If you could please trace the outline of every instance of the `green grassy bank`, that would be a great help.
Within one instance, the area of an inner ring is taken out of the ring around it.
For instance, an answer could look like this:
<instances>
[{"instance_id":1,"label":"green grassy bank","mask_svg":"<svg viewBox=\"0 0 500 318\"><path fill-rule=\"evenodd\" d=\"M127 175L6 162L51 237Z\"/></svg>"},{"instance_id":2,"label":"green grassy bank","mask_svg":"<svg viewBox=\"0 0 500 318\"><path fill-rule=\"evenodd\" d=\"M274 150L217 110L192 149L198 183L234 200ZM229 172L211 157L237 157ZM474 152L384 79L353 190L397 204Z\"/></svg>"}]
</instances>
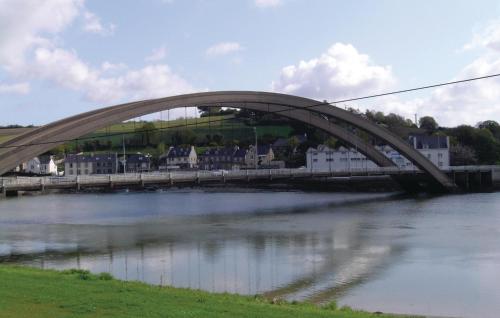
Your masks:
<instances>
[{"instance_id":1,"label":"green grassy bank","mask_svg":"<svg viewBox=\"0 0 500 318\"><path fill-rule=\"evenodd\" d=\"M80 271L73 270L61 272L34 269L22 267L0 266L0 317L107 317L270 317L343 317L347 318L380 317L396 317L384 315L353 311L349 308L337 309L334 304L322 307L301 303L271 302L260 297L251 297L223 294L215 294L192 290L153 286L135 282L127 282L115 280L108 274L95 275Z\"/></svg>"}]
</instances>

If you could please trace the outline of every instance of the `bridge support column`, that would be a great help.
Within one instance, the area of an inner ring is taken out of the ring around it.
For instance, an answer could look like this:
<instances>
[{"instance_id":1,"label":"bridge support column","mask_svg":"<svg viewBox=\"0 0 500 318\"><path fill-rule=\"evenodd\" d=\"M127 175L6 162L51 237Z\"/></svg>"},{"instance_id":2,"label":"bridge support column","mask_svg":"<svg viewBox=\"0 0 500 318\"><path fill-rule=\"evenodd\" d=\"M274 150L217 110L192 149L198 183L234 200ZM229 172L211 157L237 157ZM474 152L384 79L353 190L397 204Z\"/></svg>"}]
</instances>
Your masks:
<instances>
[{"instance_id":1,"label":"bridge support column","mask_svg":"<svg viewBox=\"0 0 500 318\"><path fill-rule=\"evenodd\" d=\"M7 190L5 188L2 194L3 197L17 197L18 195L18 191L16 190Z\"/></svg>"},{"instance_id":2,"label":"bridge support column","mask_svg":"<svg viewBox=\"0 0 500 318\"><path fill-rule=\"evenodd\" d=\"M145 186L145 181L144 181L142 173L140 175L140 179L139 177L140 181L140 185L143 189Z\"/></svg>"}]
</instances>

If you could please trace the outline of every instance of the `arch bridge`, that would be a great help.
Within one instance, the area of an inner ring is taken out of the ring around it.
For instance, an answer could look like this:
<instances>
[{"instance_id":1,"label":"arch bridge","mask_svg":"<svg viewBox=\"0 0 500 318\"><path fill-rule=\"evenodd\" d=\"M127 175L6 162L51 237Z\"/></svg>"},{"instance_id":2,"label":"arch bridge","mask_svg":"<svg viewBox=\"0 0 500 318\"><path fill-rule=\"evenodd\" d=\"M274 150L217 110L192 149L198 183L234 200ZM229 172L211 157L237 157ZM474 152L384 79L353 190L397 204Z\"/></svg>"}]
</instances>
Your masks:
<instances>
[{"instance_id":1,"label":"arch bridge","mask_svg":"<svg viewBox=\"0 0 500 318\"><path fill-rule=\"evenodd\" d=\"M336 123L341 121L375 136L407 158L428 175L433 186L437 186L440 191L452 191L456 186L444 173L424 156L399 137L393 134L386 129L360 116L329 104L306 98L283 94L264 92L242 91L220 91L188 94L133 102L103 108L83 113L50 123L18 136L0 145L0 176L36 156L44 153L68 140L73 140L110 125L156 112L185 107L227 107L248 109L254 111L274 113L280 116L299 121L320 129L341 140L348 145L356 148L368 158L381 167L395 167L394 163L368 143L353 133Z\"/></svg>"}]
</instances>

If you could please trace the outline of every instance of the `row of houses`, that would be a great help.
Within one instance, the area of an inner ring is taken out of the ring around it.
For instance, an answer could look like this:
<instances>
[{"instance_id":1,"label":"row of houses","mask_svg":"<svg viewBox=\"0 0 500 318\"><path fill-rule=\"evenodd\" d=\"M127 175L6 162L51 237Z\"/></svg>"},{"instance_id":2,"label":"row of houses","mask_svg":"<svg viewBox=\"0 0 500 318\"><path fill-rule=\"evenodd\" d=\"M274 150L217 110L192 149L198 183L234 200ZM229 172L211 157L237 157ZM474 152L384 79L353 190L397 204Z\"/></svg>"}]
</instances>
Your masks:
<instances>
[{"instance_id":1,"label":"row of houses","mask_svg":"<svg viewBox=\"0 0 500 318\"><path fill-rule=\"evenodd\" d=\"M186 147L171 147L167 153L159 158L159 170L184 169L219 170L221 169L228 170L237 170L245 168L277 167L285 165L283 163L274 161L275 157L273 149L270 145L264 145L256 147L252 145L247 149L242 149L237 146L220 148L209 148L203 151L198 155L194 146Z\"/></svg>"},{"instance_id":2,"label":"row of houses","mask_svg":"<svg viewBox=\"0 0 500 318\"><path fill-rule=\"evenodd\" d=\"M127 155L125 159L121 158L115 153L109 153L107 154L90 155L76 154L67 155L64 160L65 170L65 175L70 176L79 175L102 174L113 174L123 172L125 166L126 172L144 172L151 171L151 156L143 154L133 154Z\"/></svg>"},{"instance_id":3,"label":"row of houses","mask_svg":"<svg viewBox=\"0 0 500 318\"><path fill-rule=\"evenodd\" d=\"M309 148L306 153L306 160L307 168L313 170L320 170L343 171L353 169L373 169L378 167L375 163L364 156L358 149L341 147L337 149L332 149L325 145L320 145L316 148ZM441 169L448 169L450 165L449 142L449 137L445 136L410 135L407 142L411 145L434 164ZM391 147L386 145L374 147L395 163L401 170L413 170L417 169L412 162Z\"/></svg>"},{"instance_id":4,"label":"row of houses","mask_svg":"<svg viewBox=\"0 0 500 318\"><path fill-rule=\"evenodd\" d=\"M79 175L102 174L112 174L124 172L124 166L127 173L147 172L153 170L167 171L168 170L189 170L193 169L212 170L236 170L248 168L277 168L284 167L284 163L280 162L274 161L274 153L271 146L267 146L263 145L258 147L250 146L249 149L242 149L238 147L214 148L210 148L203 151L198 155L194 146L182 147L170 147L166 153L160 156L158 162L158 166L153 167L151 155L137 154L128 155L124 158L112 153L108 154L88 155L76 154L67 155L64 160L65 169L65 175L70 176Z\"/></svg>"}]
</instances>

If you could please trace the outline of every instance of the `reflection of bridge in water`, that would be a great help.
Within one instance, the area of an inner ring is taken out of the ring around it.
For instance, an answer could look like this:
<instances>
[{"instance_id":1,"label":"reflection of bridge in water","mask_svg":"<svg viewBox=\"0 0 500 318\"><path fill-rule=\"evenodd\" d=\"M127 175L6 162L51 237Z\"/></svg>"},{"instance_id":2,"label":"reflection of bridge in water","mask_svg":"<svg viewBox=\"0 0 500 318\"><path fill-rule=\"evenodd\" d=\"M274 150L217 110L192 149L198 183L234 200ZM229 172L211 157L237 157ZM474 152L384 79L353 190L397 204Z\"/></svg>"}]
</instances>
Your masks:
<instances>
[{"instance_id":1,"label":"reflection of bridge in water","mask_svg":"<svg viewBox=\"0 0 500 318\"><path fill-rule=\"evenodd\" d=\"M358 217L344 217L342 213L350 213L352 205L368 204L366 210L370 209L368 201L377 198L377 202L392 201L392 197L385 195L370 195L364 200L355 199L303 208L299 210L279 209L262 213L246 213L234 215L213 214L129 225L56 224L44 225L35 230L28 224L2 229L0 243L16 234L27 239L23 246L2 249L0 244L0 261L27 264L44 268L83 268L98 272L107 271L121 279L144 281L150 283L204 289L209 291L248 294L263 293L270 297L307 300L320 303L334 299L356 287L375 278L404 252L404 247L391 244L390 240L371 240L379 235L376 228L368 227L370 214L357 213ZM314 227L310 223L312 211L315 215ZM290 224L283 226L283 222L292 222L296 225ZM288 219L293 212L293 221ZM337 216L332 210L340 212Z\"/></svg>"}]
</instances>

